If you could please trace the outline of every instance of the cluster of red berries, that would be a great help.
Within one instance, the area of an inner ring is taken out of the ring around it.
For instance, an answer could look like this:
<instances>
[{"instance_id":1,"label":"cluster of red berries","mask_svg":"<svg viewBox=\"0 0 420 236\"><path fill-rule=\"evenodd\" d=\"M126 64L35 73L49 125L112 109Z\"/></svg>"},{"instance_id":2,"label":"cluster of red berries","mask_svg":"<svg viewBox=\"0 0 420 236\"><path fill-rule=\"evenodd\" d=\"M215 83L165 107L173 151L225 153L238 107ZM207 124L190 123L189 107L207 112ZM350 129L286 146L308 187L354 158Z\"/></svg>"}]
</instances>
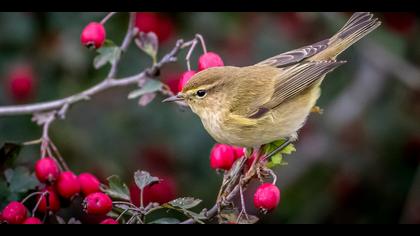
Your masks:
<instances>
[{"instance_id":1,"label":"cluster of red berries","mask_svg":"<svg viewBox=\"0 0 420 236\"><path fill-rule=\"evenodd\" d=\"M71 171L67 171L61 172L55 160L49 157L44 157L37 161L35 165L35 174L38 180L47 186L37 196L38 207L36 211L43 213L48 211L55 212L59 211L61 206L59 197L70 200L82 193L85 197L83 203L85 212L94 215L105 215L112 210L112 201L109 196L101 192L100 187L100 182L93 174L87 173L83 173L77 176ZM28 212L27 208L21 202L11 202L3 209L2 214L3 220L10 224L38 224L43 223L38 218L34 217L27 218ZM109 223L112 219L107 219L105 223Z\"/></svg>"},{"instance_id":2,"label":"cluster of red berries","mask_svg":"<svg viewBox=\"0 0 420 236\"><path fill-rule=\"evenodd\" d=\"M198 72L209 68L216 67L224 66L224 62L223 61L219 55L213 52L208 52L202 55L201 55L198 61ZM191 70L183 73L180 78L178 84L178 92L182 91L182 90L186 83L190 80L192 76L194 76L197 72L193 70Z\"/></svg>"},{"instance_id":3,"label":"cluster of red berries","mask_svg":"<svg viewBox=\"0 0 420 236\"><path fill-rule=\"evenodd\" d=\"M244 158L244 148L222 144L216 144L212 149L210 153L210 164L211 168L220 170L230 170L235 161L240 158ZM264 211L269 211L275 209L278 205L280 201L280 192L279 188L275 185L270 183L264 183L258 187L254 195L254 205L255 207ZM247 165L251 165L254 159L249 157Z\"/></svg>"}]
</instances>

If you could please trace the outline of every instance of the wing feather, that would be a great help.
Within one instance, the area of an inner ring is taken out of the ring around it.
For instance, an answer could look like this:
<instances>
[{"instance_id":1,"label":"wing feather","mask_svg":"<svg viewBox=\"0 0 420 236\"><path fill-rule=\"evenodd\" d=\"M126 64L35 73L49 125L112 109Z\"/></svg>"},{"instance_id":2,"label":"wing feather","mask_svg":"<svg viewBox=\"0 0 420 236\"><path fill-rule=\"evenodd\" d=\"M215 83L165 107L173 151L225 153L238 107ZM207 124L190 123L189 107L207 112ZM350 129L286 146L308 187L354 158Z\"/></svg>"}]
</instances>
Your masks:
<instances>
[{"instance_id":1,"label":"wing feather","mask_svg":"<svg viewBox=\"0 0 420 236\"><path fill-rule=\"evenodd\" d=\"M247 117L256 119L259 118L272 109L274 109L282 103L287 100L295 96L311 86L329 72L333 70L339 66L345 63L345 61L328 60L328 61L305 62L291 67L283 71L276 80L275 84L275 88L270 100L250 113Z\"/></svg>"},{"instance_id":2,"label":"wing feather","mask_svg":"<svg viewBox=\"0 0 420 236\"><path fill-rule=\"evenodd\" d=\"M319 53L320 52L327 48L329 44L329 40L327 39L311 45L309 45L287 52L283 53L265 60L255 65L265 65L280 68L293 65L302 61L307 58Z\"/></svg>"}]
</instances>

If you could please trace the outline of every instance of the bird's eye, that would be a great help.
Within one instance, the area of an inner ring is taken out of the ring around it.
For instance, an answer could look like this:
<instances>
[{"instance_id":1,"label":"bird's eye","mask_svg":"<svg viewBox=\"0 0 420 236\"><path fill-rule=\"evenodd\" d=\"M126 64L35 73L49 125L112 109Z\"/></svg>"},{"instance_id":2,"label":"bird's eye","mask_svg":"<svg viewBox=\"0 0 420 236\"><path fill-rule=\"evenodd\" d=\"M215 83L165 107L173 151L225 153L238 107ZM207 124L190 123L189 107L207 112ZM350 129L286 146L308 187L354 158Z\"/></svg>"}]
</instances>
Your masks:
<instances>
[{"instance_id":1,"label":"bird's eye","mask_svg":"<svg viewBox=\"0 0 420 236\"><path fill-rule=\"evenodd\" d=\"M198 97L203 98L206 94L207 92L204 90L198 90L196 94L197 94Z\"/></svg>"}]
</instances>

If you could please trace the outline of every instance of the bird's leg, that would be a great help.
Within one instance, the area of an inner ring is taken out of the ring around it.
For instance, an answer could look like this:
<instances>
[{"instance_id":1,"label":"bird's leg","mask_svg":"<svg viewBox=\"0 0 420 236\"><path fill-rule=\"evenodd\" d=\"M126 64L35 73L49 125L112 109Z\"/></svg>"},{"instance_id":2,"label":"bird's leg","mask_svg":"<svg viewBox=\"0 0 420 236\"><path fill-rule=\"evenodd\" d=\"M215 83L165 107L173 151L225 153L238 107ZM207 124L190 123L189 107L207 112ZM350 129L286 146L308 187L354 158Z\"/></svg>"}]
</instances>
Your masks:
<instances>
[{"instance_id":1,"label":"bird's leg","mask_svg":"<svg viewBox=\"0 0 420 236\"><path fill-rule=\"evenodd\" d=\"M323 109L318 106L314 106L311 110L312 114L313 113L323 114Z\"/></svg>"}]
</instances>

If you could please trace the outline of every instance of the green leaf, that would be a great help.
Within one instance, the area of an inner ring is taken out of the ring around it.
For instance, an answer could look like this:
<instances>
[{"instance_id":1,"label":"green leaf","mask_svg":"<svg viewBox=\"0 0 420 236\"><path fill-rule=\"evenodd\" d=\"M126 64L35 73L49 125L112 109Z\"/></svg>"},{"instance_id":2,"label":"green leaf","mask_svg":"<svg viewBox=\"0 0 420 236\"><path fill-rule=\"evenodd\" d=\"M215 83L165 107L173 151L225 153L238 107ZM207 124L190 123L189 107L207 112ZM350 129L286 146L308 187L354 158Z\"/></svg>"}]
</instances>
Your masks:
<instances>
[{"instance_id":1,"label":"green leaf","mask_svg":"<svg viewBox=\"0 0 420 236\"><path fill-rule=\"evenodd\" d=\"M114 64L120 58L121 54L121 49L117 46L111 41L107 40L103 47L102 47L97 50L98 54L94 59L93 63L95 68L98 69L107 64L107 63Z\"/></svg>"},{"instance_id":2,"label":"green leaf","mask_svg":"<svg viewBox=\"0 0 420 236\"><path fill-rule=\"evenodd\" d=\"M248 213L247 217L245 216L241 216L241 217L238 222L238 224L254 224L258 222L259 220L259 218L253 215L249 215Z\"/></svg>"},{"instance_id":3,"label":"green leaf","mask_svg":"<svg viewBox=\"0 0 420 236\"><path fill-rule=\"evenodd\" d=\"M7 182L8 182L9 186L9 190L14 193L24 193L30 190L35 188L39 182L37 180L34 174L30 174L29 170L27 168L23 167L18 167L15 169L7 169L4 173Z\"/></svg>"},{"instance_id":4,"label":"green leaf","mask_svg":"<svg viewBox=\"0 0 420 236\"><path fill-rule=\"evenodd\" d=\"M182 209L184 214L191 218L192 218L197 222L201 224L204 224L203 220L207 220L207 218L204 213L205 212L197 213L184 209Z\"/></svg>"},{"instance_id":5,"label":"green leaf","mask_svg":"<svg viewBox=\"0 0 420 236\"><path fill-rule=\"evenodd\" d=\"M157 177L151 176L149 172L143 171L136 171L134 174L134 179L136 184L139 188L142 192L143 191L145 187L158 182L161 180Z\"/></svg>"},{"instance_id":6,"label":"green leaf","mask_svg":"<svg viewBox=\"0 0 420 236\"><path fill-rule=\"evenodd\" d=\"M296 151L296 147L292 144L290 144L284 148L282 148L284 149L273 156L272 156L269 162L265 165L269 168L273 168L280 165L287 165L287 162L284 161L284 159L283 155L289 155ZM286 139L281 139L283 140L278 140L264 146L264 153L266 153L266 154L270 153L285 143Z\"/></svg>"},{"instance_id":7,"label":"green leaf","mask_svg":"<svg viewBox=\"0 0 420 236\"><path fill-rule=\"evenodd\" d=\"M114 175L107 178L109 185L109 187L102 190L106 193L112 198L116 199L120 199L128 201L130 201L130 194L129 190L127 186L118 176Z\"/></svg>"},{"instance_id":8,"label":"green leaf","mask_svg":"<svg viewBox=\"0 0 420 236\"><path fill-rule=\"evenodd\" d=\"M157 54L158 50L158 39L157 35L153 32L146 33L142 32L140 32L138 38L135 39L135 42L140 49L142 50L152 58L154 63L156 63Z\"/></svg>"},{"instance_id":9,"label":"green leaf","mask_svg":"<svg viewBox=\"0 0 420 236\"><path fill-rule=\"evenodd\" d=\"M9 142L5 142L0 149L0 167L4 165L7 161L11 161L12 160L19 155L20 152L23 145Z\"/></svg>"},{"instance_id":10,"label":"green leaf","mask_svg":"<svg viewBox=\"0 0 420 236\"><path fill-rule=\"evenodd\" d=\"M286 154L289 155L294 152L296 151L296 149L294 145L292 144L290 144L284 148L281 152L282 154Z\"/></svg>"},{"instance_id":11,"label":"green leaf","mask_svg":"<svg viewBox=\"0 0 420 236\"><path fill-rule=\"evenodd\" d=\"M122 212L123 211L117 212L113 210L109 212L105 215L111 218L118 218Z\"/></svg>"},{"instance_id":12,"label":"green leaf","mask_svg":"<svg viewBox=\"0 0 420 236\"><path fill-rule=\"evenodd\" d=\"M82 224L81 221L78 220L72 217L73 218L70 218L67 224Z\"/></svg>"},{"instance_id":13,"label":"green leaf","mask_svg":"<svg viewBox=\"0 0 420 236\"><path fill-rule=\"evenodd\" d=\"M202 200L193 198L191 197L182 197L184 198L179 198L171 201L167 204L169 204L172 206L177 208L188 209L192 208L196 206L202 202Z\"/></svg>"},{"instance_id":14,"label":"green leaf","mask_svg":"<svg viewBox=\"0 0 420 236\"><path fill-rule=\"evenodd\" d=\"M147 81L142 88L136 90L131 92L128 96L128 99L135 99L143 95L156 92L161 90L163 86L163 85L160 81L151 79L148 79Z\"/></svg>"},{"instance_id":15,"label":"green leaf","mask_svg":"<svg viewBox=\"0 0 420 236\"><path fill-rule=\"evenodd\" d=\"M161 218L159 219L151 222L148 224L177 224L181 222L178 219L174 218Z\"/></svg>"},{"instance_id":16,"label":"green leaf","mask_svg":"<svg viewBox=\"0 0 420 236\"><path fill-rule=\"evenodd\" d=\"M156 95L156 93L149 93L142 95L138 102L139 105L144 107L145 106L146 106L155 99Z\"/></svg>"},{"instance_id":17,"label":"green leaf","mask_svg":"<svg viewBox=\"0 0 420 236\"><path fill-rule=\"evenodd\" d=\"M59 225L60 224L66 224L65 220L61 217L57 215L56 214L56 219Z\"/></svg>"},{"instance_id":18,"label":"green leaf","mask_svg":"<svg viewBox=\"0 0 420 236\"><path fill-rule=\"evenodd\" d=\"M274 164L281 164L283 160L283 157L280 153L275 155L271 158L271 162Z\"/></svg>"}]
</instances>

